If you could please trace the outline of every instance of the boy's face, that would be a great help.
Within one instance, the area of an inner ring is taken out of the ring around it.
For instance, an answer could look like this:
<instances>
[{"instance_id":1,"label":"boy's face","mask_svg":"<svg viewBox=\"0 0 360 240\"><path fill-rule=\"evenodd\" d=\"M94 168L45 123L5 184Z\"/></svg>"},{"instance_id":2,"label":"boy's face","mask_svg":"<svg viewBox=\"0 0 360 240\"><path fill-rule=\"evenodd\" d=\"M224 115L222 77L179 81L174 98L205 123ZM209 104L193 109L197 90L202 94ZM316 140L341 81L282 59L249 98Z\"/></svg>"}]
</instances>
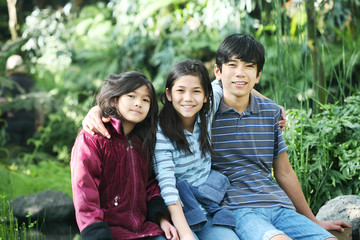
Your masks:
<instances>
[{"instance_id":1,"label":"boy's face","mask_svg":"<svg viewBox=\"0 0 360 240\"><path fill-rule=\"evenodd\" d=\"M229 98L229 97L240 98L248 97L255 84L258 83L261 75L261 71L258 75L257 72L257 67L256 63L249 62L245 62L239 59L236 59L236 55L233 55L227 63L223 63L221 72L219 68L216 64L214 69L217 80L221 80L223 88L224 93L224 97Z\"/></svg>"}]
</instances>

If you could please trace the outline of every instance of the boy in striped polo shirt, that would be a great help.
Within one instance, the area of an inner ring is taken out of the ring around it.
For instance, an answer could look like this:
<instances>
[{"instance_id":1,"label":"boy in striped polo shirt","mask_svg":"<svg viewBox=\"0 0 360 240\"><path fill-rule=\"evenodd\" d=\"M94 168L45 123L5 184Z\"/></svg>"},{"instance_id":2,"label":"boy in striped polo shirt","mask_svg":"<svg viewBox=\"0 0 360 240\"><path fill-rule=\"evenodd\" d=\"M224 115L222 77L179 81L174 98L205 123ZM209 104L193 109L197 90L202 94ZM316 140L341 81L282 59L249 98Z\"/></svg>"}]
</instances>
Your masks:
<instances>
[{"instance_id":1,"label":"boy in striped polo shirt","mask_svg":"<svg viewBox=\"0 0 360 240\"><path fill-rule=\"evenodd\" d=\"M281 109L272 101L254 96L250 92L259 81L265 60L265 51L263 45L250 36L239 34L233 34L224 39L216 54L216 64L214 69L216 77L222 84L224 95L217 113L213 129L213 145L215 153L212 159L212 167L227 176L231 184L222 204L231 209L236 219L236 232L240 239L250 240L269 239L300 239L304 240L323 239L337 239L325 230L334 230L343 231L342 227L351 227L343 221L336 221L326 222L317 220L307 204L297 177L288 159L286 152L287 148L277 122L281 119Z\"/></svg>"}]
</instances>

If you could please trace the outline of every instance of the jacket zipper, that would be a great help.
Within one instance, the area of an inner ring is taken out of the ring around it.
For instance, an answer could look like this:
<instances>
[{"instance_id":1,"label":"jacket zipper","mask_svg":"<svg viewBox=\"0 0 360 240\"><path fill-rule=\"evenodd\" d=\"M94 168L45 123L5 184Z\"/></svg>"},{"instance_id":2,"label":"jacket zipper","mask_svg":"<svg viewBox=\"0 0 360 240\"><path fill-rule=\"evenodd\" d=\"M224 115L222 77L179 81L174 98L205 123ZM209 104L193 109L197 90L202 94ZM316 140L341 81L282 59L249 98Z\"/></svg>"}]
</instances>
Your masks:
<instances>
[{"instance_id":1,"label":"jacket zipper","mask_svg":"<svg viewBox=\"0 0 360 240\"><path fill-rule=\"evenodd\" d=\"M138 234L139 230L139 224L137 219L134 214L134 203L136 202L135 200L137 196L137 187L138 189L137 183L135 166L133 154L133 148L131 140L128 140L129 146L127 149L129 151L130 151L130 159L132 166L133 175L134 189L133 194L133 199L131 207L131 214L134 220L135 225L136 229L136 233ZM130 147L130 150L129 149Z\"/></svg>"}]
</instances>

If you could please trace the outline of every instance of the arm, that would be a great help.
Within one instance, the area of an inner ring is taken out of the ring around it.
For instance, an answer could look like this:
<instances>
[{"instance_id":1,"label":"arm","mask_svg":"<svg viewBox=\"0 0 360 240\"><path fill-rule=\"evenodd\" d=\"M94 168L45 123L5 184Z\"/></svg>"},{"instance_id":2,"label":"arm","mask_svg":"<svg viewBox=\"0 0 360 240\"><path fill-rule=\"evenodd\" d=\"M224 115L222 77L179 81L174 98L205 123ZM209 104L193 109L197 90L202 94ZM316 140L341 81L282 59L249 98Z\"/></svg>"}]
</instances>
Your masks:
<instances>
[{"instance_id":1,"label":"arm","mask_svg":"<svg viewBox=\"0 0 360 240\"><path fill-rule=\"evenodd\" d=\"M83 128L86 132L94 136L95 132L99 133L103 136L105 136L109 139L111 137L104 125L104 123L109 122L111 118L101 118L101 110L99 106L93 106L89 111L82 122Z\"/></svg>"},{"instance_id":2,"label":"arm","mask_svg":"<svg viewBox=\"0 0 360 240\"><path fill-rule=\"evenodd\" d=\"M219 80L215 79L216 80L212 81L213 97L213 116L216 113L219 107L221 99L223 98L223 91L221 83Z\"/></svg>"},{"instance_id":3,"label":"arm","mask_svg":"<svg viewBox=\"0 0 360 240\"><path fill-rule=\"evenodd\" d=\"M165 235L166 238L172 240L179 240L179 239L176 228L173 226L171 224L166 218L162 217L160 219L160 226L163 231L164 231Z\"/></svg>"},{"instance_id":4,"label":"arm","mask_svg":"<svg viewBox=\"0 0 360 240\"><path fill-rule=\"evenodd\" d=\"M195 239L191 230L187 222L181 205L180 200L178 200L177 204L169 205L168 208L173 222L179 234L181 240L188 240Z\"/></svg>"},{"instance_id":5,"label":"arm","mask_svg":"<svg viewBox=\"0 0 360 240\"><path fill-rule=\"evenodd\" d=\"M186 239L194 239L192 232L185 218L179 198L178 191L176 187L175 168L175 163L174 165L171 149L173 149L172 145L159 129L156 136L157 140L156 141L154 163L154 167L156 175L161 191L161 193L170 213L172 221L178 232L179 236L181 240Z\"/></svg>"},{"instance_id":6,"label":"arm","mask_svg":"<svg viewBox=\"0 0 360 240\"><path fill-rule=\"evenodd\" d=\"M297 177L290 163L286 152L282 152L274 162L273 167L274 171L274 175L279 185L286 193L289 197L298 212L321 226L327 230L336 230L342 232L344 231L342 227L351 227L343 221L320 221L316 219L309 206L306 200Z\"/></svg>"},{"instance_id":7,"label":"arm","mask_svg":"<svg viewBox=\"0 0 360 240\"><path fill-rule=\"evenodd\" d=\"M170 216L170 214L161 196L159 196L160 192L156 180L152 178L151 180L150 178L150 183L148 189L148 200L150 196L152 198L148 201L147 208L147 215L150 221L154 222L160 225L161 228L164 232L167 239L175 240L179 240L176 228L169 222Z\"/></svg>"},{"instance_id":8,"label":"arm","mask_svg":"<svg viewBox=\"0 0 360 240\"><path fill-rule=\"evenodd\" d=\"M103 220L104 214L100 206L100 198L98 188L100 182L101 170L101 163L97 148L94 142L83 132L79 134L74 145L71 156L71 178L74 204L77 223L82 235L85 239L91 239L91 232L95 230L102 235L102 239L112 239L110 231L107 225Z\"/></svg>"}]
</instances>

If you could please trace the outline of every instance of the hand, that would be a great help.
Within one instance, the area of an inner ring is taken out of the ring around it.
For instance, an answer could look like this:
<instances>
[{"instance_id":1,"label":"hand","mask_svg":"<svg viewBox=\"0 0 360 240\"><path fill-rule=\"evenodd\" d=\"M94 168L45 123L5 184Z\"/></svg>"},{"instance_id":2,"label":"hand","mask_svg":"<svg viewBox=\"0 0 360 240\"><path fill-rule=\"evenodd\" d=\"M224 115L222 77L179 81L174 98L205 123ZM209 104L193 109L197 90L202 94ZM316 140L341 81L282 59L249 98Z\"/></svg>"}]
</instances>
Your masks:
<instances>
[{"instance_id":1,"label":"hand","mask_svg":"<svg viewBox=\"0 0 360 240\"><path fill-rule=\"evenodd\" d=\"M282 110L282 120L279 121L278 124L280 127L282 132L285 128L286 126L286 115L285 110L283 106L280 106Z\"/></svg>"},{"instance_id":2,"label":"hand","mask_svg":"<svg viewBox=\"0 0 360 240\"><path fill-rule=\"evenodd\" d=\"M110 138L111 137L104 125L104 123L109 122L111 118L101 118L101 110L99 106L92 107L82 122L83 129L88 133L92 135L96 133L98 133L105 137Z\"/></svg>"},{"instance_id":3,"label":"hand","mask_svg":"<svg viewBox=\"0 0 360 240\"><path fill-rule=\"evenodd\" d=\"M351 226L343 221L318 221L318 224L326 230L328 231L335 230L339 232L343 232L345 230L342 228L351 228Z\"/></svg>"},{"instance_id":4,"label":"hand","mask_svg":"<svg viewBox=\"0 0 360 240\"><path fill-rule=\"evenodd\" d=\"M192 231L191 233L187 234L182 237L181 236L181 240L196 240L193 234L192 235Z\"/></svg>"},{"instance_id":5,"label":"hand","mask_svg":"<svg viewBox=\"0 0 360 240\"><path fill-rule=\"evenodd\" d=\"M160 226L163 231L164 231L166 239L175 240L179 240L179 239L176 228L168 222L165 218L161 218L160 221Z\"/></svg>"}]
</instances>

